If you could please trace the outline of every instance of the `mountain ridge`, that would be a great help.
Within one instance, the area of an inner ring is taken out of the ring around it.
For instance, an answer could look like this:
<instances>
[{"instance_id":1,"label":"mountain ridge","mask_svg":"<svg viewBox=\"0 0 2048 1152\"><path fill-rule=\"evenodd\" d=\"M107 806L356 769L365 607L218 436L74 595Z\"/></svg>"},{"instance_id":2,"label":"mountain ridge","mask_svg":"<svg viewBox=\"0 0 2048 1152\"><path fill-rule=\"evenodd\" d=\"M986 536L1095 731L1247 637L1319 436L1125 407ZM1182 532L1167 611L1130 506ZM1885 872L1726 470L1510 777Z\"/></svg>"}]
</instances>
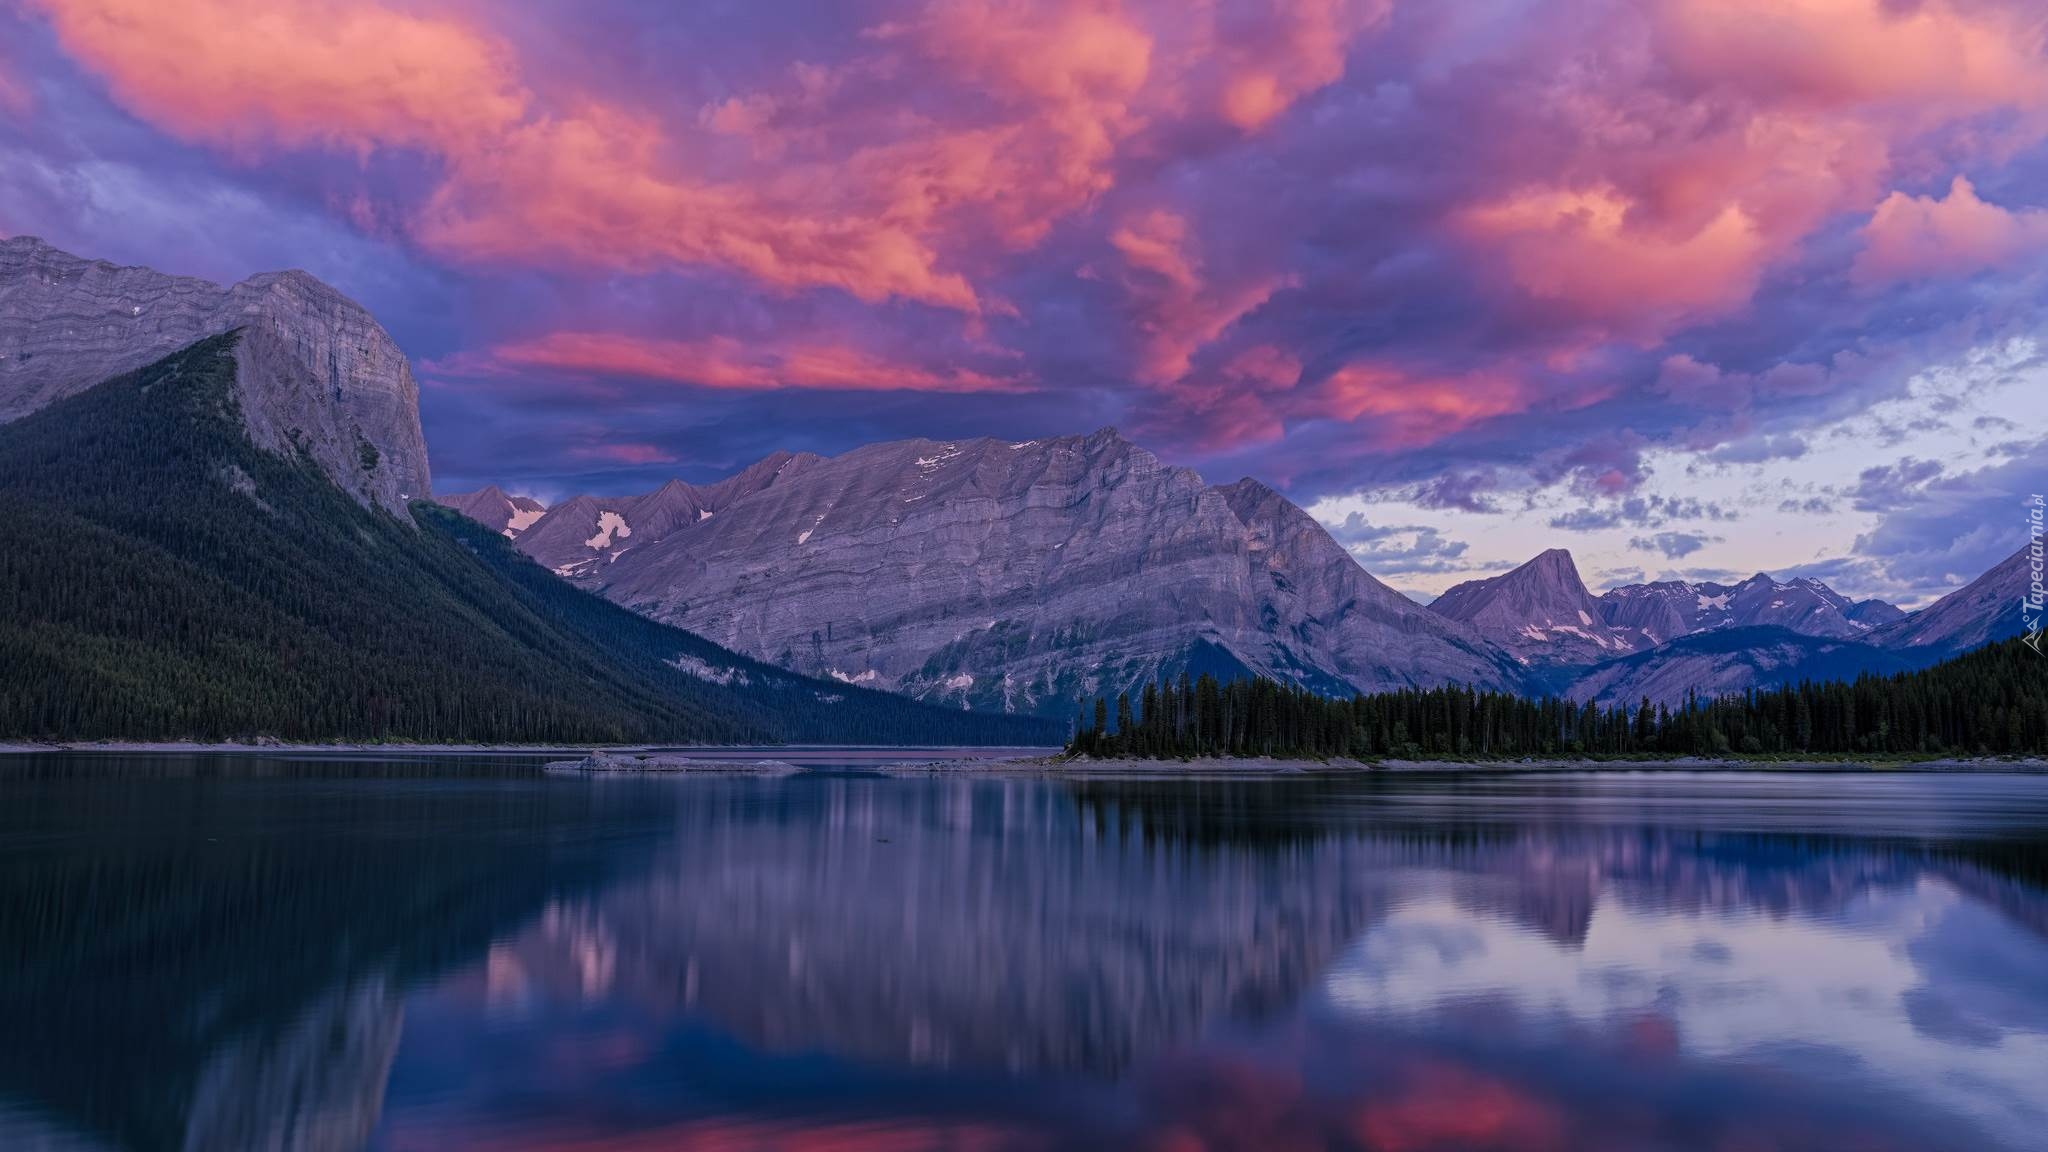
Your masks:
<instances>
[{"instance_id":1,"label":"mountain ridge","mask_svg":"<svg viewBox=\"0 0 2048 1152\"><path fill-rule=\"evenodd\" d=\"M833 458L779 452L712 486L665 485L654 494L565 500L522 535L517 545L545 566L638 611L705 633L741 651L814 674L891 687L923 699L1064 714L1075 698L1113 682L1121 689L1207 661L1329 690L1423 684L1451 677L1495 686L1517 681L1519 667L1461 625L1435 616L1372 577L1312 518L1255 480L1214 487L1189 469L1168 466L1110 428L1089 434L1029 441L916 439L865 445ZM695 516L650 525L645 503L662 490L694 500Z\"/></svg>"},{"instance_id":2,"label":"mountain ridge","mask_svg":"<svg viewBox=\"0 0 2048 1152\"><path fill-rule=\"evenodd\" d=\"M256 442L240 409L238 344L251 334L237 328L0 426L0 585L11 589L0 606L0 735L68 739L422 740L436 742L714 742L1035 743L1054 733L1025 719L969 714L805 678L734 654L580 592L545 573L490 529L429 501L410 501L404 521L336 486L307 453L274 451Z\"/></svg>"},{"instance_id":3,"label":"mountain ridge","mask_svg":"<svg viewBox=\"0 0 2048 1152\"><path fill-rule=\"evenodd\" d=\"M1550 667L1597 663L1639 650L1647 643L1640 631L1615 626L1604 619L1600 602L1586 588L1568 549L1552 548L1503 575L1465 582L1450 588L1429 605L1431 611L1469 625L1528 664Z\"/></svg>"},{"instance_id":4,"label":"mountain ridge","mask_svg":"<svg viewBox=\"0 0 2048 1152\"><path fill-rule=\"evenodd\" d=\"M405 501L431 494L431 473L418 415L418 389L408 359L366 309L303 270L260 273L231 286L75 256L33 237L0 238L0 425L14 420L211 336L243 328L249 335L234 345L241 416L255 442L275 452L302 452L354 499L381 507L403 522Z\"/></svg>"}]
</instances>

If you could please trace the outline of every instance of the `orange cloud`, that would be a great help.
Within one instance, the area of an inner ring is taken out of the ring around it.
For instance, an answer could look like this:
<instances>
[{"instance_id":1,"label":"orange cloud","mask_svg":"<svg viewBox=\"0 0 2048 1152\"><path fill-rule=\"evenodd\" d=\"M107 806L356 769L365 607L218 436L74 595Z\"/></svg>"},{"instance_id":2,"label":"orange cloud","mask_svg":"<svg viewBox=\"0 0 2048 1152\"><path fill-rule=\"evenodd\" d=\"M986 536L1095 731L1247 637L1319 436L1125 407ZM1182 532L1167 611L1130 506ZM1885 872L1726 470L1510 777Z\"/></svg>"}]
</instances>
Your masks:
<instances>
[{"instance_id":1,"label":"orange cloud","mask_svg":"<svg viewBox=\"0 0 2048 1152\"><path fill-rule=\"evenodd\" d=\"M892 361L841 344L811 343L773 349L723 336L691 341L648 339L616 334L559 332L533 340L499 346L482 357L458 361L443 368L453 374L486 374L511 370L545 369L580 375L623 376L726 390L810 389L852 391L1007 392L1026 390L1023 382L960 369L936 370Z\"/></svg>"},{"instance_id":2,"label":"orange cloud","mask_svg":"<svg viewBox=\"0 0 2048 1152\"><path fill-rule=\"evenodd\" d=\"M1275 293L1295 282L1288 276L1260 276L1238 285L1217 288L1207 281L1186 219L1167 210L1154 210L1136 216L1111 233L1108 240L1127 266L1123 284L1133 303L1135 324L1145 344L1135 373L1141 382L1159 387L1186 380L1194 355L1239 321L1267 303Z\"/></svg>"},{"instance_id":3,"label":"orange cloud","mask_svg":"<svg viewBox=\"0 0 2048 1152\"><path fill-rule=\"evenodd\" d=\"M1358 361L1335 372L1322 385L1303 413L1346 421L1369 420L1366 428L1374 447L1404 449L1423 446L1494 417L1527 410L1531 401L1523 384L1505 375L1475 374L1455 378L1414 374L1388 365Z\"/></svg>"},{"instance_id":4,"label":"orange cloud","mask_svg":"<svg viewBox=\"0 0 2048 1152\"><path fill-rule=\"evenodd\" d=\"M1513 281L1529 295L1553 303L1573 317L1652 335L1669 323L1721 314L1745 304L1755 289L1767 247L1757 224L1740 205L1730 204L1697 226L1660 227L1640 218L1643 214L1634 199L1610 185L1583 190L1537 188L1465 212L1462 222L1468 234L1493 246L1505 257Z\"/></svg>"},{"instance_id":5,"label":"orange cloud","mask_svg":"<svg viewBox=\"0 0 2048 1152\"><path fill-rule=\"evenodd\" d=\"M1515 290L1538 305L1541 318L1558 321L1561 348L1615 338L1649 345L1688 325L1729 315L1748 305L1767 272L1797 256L1806 240L1829 221L1874 203L1897 162L1931 130L1989 112L2016 113L1971 132L1966 144L2005 152L2048 134L2048 69L2041 61L2048 21L2036 10L1935 0L1655 0L1624 15L1644 23L1594 45L1593 63L1568 69L1535 96L1569 141L1508 191L1450 213L1451 228L1485 260L1499 260Z\"/></svg>"},{"instance_id":6,"label":"orange cloud","mask_svg":"<svg viewBox=\"0 0 2048 1152\"><path fill-rule=\"evenodd\" d=\"M1852 269L1855 278L1866 284L1960 275L2033 261L2048 250L2048 210L2012 211L1981 200L1969 179L1957 175L1945 198L1913 197L1894 190L1878 206L1862 233L1865 244Z\"/></svg>"},{"instance_id":7,"label":"orange cloud","mask_svg":"<svg viewBox=\"0 0 2048 1152\"><path fill-rule=\"evenodd\" d=\"M460 20L331 0L25 0L45 13L67 52L106 78L116 99L135 113L187 139L244 149L258 144L337 145L363 150L392 146L464 151L496 138L528 115L529 96L519 85L508 50L493 38Z\"/></svg>"},{"instance_id":8,"label":"orange cloud","mask_svg":"<svg viewBox=\"0 0 2048 1152\"><path fill-rule=\"evenodd\" d=\"M901 298L970 313L1005 307L982 299L971 282L990 240L1014 250L1037 245L1057 220L1088 207L1115 185L1119 149L1157 118L1178 115L1190 71L1223 71L1214 105L1241 127L1262 123L1303 93L1338 78L1349 39L1384 11L1386 0L1266 0L1218 35L1212 7L1205 50L1157 67L1154 28L1177 32L1189 16L1175 3L1129 9L1117 0L936 0L909 18L868 30L859 57L834 66L796 64L785 90L743 93L684 121L580 93L540 92L513 50L469 9L343 0L23 0L46 15L60 43L131 111L179 136L252 158L268 147L420 150L438 161L443 181L407 227L430 250L459 259L579 264L639 273L674 263L730 268L776 290L837 288L869 303ZM931 112L895 100L840 100L860 83L895 90L911 75L972 93ZM750 140L752 164L733 165L718 138Z\"/></svg>"},{"instance_id":9,"label":"orange cloud","mask_svg":"<svg viewBox=\"0 0 2048 1152\"><path fill-rule=\"evenodd\" d=\"M588 99L562 114L548 110L524 83L509 49L485 31L452 16L422 16L384 6L308 0L28 0L46 13L66 51L106 78L116 99L133 112L184 138L249 153L264 145L418 149L439 156L446 177L413 226L431 249L472 260L564 260L636 271L673 261L733 268L776 288L838 287L868 302L900 297L973 312L979 303L964 276L944 270L924 228L929 215L880 210L856 191L836 202L829 193L841 183L815 171L785 182L716 183L686 176L687 157L654 118Z\"/></svg>"}]
</instances>

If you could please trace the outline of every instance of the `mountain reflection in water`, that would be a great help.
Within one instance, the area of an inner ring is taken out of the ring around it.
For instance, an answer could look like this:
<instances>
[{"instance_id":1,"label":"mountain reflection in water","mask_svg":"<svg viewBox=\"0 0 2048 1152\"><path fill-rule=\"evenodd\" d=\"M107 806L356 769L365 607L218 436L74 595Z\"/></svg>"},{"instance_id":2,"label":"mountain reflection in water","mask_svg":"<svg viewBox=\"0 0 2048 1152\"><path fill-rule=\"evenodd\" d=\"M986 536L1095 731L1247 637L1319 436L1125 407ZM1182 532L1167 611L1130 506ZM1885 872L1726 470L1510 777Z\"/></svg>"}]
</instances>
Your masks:
<instances>
[{"instance_id":1,"label":"mountain reflection in water","mask_svg":"<svg viewBox=\"0 0 2048 1152\"><path fill-rule=\"evenodd\" d=\"M782 780L555 780L510 761L300 764L222 774L26 761L1 764L0 1146L48 1149L845 1149L2024 1148L2048 1122L2048 776L1546 775L1128 783L799 777Z\"/></svg>"}]
</instances>

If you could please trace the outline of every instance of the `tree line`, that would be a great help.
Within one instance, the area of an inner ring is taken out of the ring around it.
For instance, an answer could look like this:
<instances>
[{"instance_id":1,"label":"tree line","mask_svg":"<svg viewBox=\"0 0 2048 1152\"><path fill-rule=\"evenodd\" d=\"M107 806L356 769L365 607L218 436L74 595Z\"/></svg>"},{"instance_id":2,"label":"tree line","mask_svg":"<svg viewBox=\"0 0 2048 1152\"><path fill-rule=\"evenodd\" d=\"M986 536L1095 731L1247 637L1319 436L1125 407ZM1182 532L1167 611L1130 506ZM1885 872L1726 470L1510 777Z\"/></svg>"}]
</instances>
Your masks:
<instances>
[{"instance_id":1,"label":"tree line","mask_svg":"<svg viewBox=\"0 0 2048 1152\"><path fill-rule=\"evenodd\" d=\"M1577 702L1554 695L1531 698L1455 685L1332 698L1265 678L1221 682L1211 675L1145 684L1134 701L1129 693L1082 703L1068 751L1105 757L1490 758L1673 755L2012 755L2048 752L2048 661L2013 638L1919 671L1753 689L1712 698L1690 695L1679 705Z\"/></svg>"}]
</instances>

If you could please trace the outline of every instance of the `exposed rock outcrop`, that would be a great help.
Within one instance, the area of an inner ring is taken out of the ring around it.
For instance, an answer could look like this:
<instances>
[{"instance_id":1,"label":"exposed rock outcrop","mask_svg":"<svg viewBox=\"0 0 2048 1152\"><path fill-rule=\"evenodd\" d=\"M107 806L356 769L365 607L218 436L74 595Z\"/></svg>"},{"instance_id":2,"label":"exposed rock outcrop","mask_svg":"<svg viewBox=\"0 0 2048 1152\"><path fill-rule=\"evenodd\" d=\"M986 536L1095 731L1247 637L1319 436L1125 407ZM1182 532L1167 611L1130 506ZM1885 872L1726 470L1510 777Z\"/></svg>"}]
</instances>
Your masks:
<instances>
[{"instance_id":1,"label":"exposed rock outcrop","mask_svg":"<svg viewBox=\"0 0 2048 1152\"><path fill-rule=\"evenodd\" d=\"M1430 605L1432 612L1467 624L1526 663L1541 666L1583 666L1618 658L1654 645L1640 630L1610 625L1603 617L1601 604L1587 590L1568 551L1553 548L1502 576L1466 582L1452 587Z\"/></svg>"},{"instance_id":2,"label":"exposed rock outcrop","mask_svg":"<svg viewBox=\"0 0 2048 1152\"><path fill-rule=\"evenodd\" d=\"M1256 481L1215 488L1105 429L1091 435L1028 442L916 440L872 445L829 459L797 454L772 457L717 485L670 485L647 496L566 500L519 537L518 546L551 569L645 614L794 670L976 707L1065 712L1079 695L1122 691L1163 672L1259 673L1333 692L1458 682L1505 687L1520 675L1516 663L1463 626L1429 612L1374 579L1308 515Z\"/></svg>"},{"instance_id":3,"label":"exposed rock outcrop","mask_svg":"<svg viewBox=\"0 0 2048 1152\"><path fill-rule=\"evenodd\" d=\"M510 538L516 538L547 512L545 505L529 497L509 495L494 484L473 492L436 495L436 501L454 509Z\"/></svg>"},{"instance_id":4,"label":"exposed rock outcrop","mask_svg":"<svg viewBox=\"0 0 2048 1152\"><path fill-rule=\"evenodd\" d=\"M273 452L302 452L355 498L394 511L430 491L430 472L418 418L418 389L405 355L365 309L303 271L267 272L227 288L202 280L75 257L29 236L0 240L0 423L14 419L214 334L246 328L236 352L241 406L253 440Z\"/></svg>"}]
</instances>

